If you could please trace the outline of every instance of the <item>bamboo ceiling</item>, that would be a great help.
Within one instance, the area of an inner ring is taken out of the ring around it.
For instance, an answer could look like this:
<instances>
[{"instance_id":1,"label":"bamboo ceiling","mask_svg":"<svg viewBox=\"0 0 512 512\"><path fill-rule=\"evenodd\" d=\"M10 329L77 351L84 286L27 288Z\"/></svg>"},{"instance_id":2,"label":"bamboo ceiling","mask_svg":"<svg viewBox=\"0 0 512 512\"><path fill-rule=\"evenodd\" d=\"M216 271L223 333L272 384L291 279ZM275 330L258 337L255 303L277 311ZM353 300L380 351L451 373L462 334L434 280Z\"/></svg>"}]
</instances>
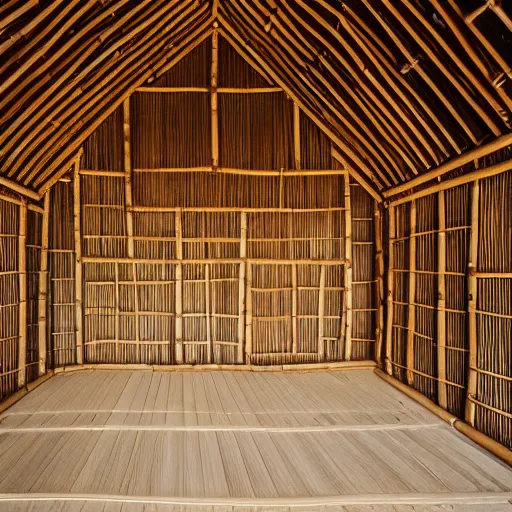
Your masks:
<instances>
[{"instance_id":1,"label":"bamboo ceiling","mask_svg":"<svg viewBox=\"0 0 512 512\"><path fill-rule=\"evenodd\" d=\"M272 82L282 87L333 140L344 163L379 194L402 184L477 146L496 140L510 132L512 104L510 52L512 22L510 5L481 0L401 0L297 1L277 0L199 0L161 1L140 0L68 1L6 0L0 7L0 175L4 185L14 183L41 194L69 170L83 142L138 86L163 74L211 32L216 22L221 35Z\"/></svg>"}]
</instances>

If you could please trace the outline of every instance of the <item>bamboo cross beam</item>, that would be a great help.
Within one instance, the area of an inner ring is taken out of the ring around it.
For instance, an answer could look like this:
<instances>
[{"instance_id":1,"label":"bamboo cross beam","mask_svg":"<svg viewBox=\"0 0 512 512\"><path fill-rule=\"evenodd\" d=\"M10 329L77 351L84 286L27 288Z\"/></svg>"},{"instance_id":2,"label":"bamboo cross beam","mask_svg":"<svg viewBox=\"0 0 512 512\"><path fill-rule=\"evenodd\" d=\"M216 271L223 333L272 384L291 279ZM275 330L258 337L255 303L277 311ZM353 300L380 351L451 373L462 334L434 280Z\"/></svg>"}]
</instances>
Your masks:
<instances>
[{"instance_id":1,"label":"bamboo cross beam","mask_svg":"<svg viewBox=\"0 0 512 512\"><path fill-rule=\"evenodd\" d=\"M48 302L47 298L48 286L48 256L49 234L50 195L50 190L44 195L44 210L42 216L41 249L40 262L39 292L38 297L38 320L39 324L38 331L39 373L39 376L45 375L46 371L47 347L47 314Z\"/></svg>"},{"instance_id":2,"label":"bamboo cross beam","mask_svg":"<svg viewBox=\"0 0 512 512\"><path fill-rule=\"evenodd\" d=\"M446 267L446 224L445 195L444 191L440 191L438 195L438 251L437 255L438 265L438 279L437 318L437 350L438 382L438 404L445 409L447 408L447 386L446 382L447 376L446 345L447 336L446 331L446 313L445 309L446 303L446 281L445 277Z\"/></svg>"},{"instance_id":3,"label":"bamboo cross beam","mask_svg":"<svg viewBox=\"0 0 512 512\"><path fill-rule=\"evenodd\" d=\"M26 381L26 366L27 344L27 269L26 246L27 222L27 206L24 204L19 206L19 225L18 248L18 275L19 297L19 304L18 308L19 316L18 325L19 329L18 360L18 388L24 388Z\"/></svg>"},{"instance_id":4,"label":"bamboo cross beam","mask_svg":"<svg viewBox=\"0 0 512 512\"><path fill-rule=\"evenodd\" d=\"M475 181L472 186L471 199L471 225L469 247L468 276L467 281L468 290L469 344L469 363L468 378L467 395L465 407L465 419L468 424L474 427L476 410L475 403L470 399L475 397L477 392L478 374L474 369L478 367L478 344L477 321L477 295L478 285L475 273L478 269L478 248L479 226L479 181Z\"/></svg>"},{"instance_id":5,"label":"bamboo cross beam","mask_svg":"<svg viewBox=\"0 0 512 512\"><path fill-rule=\"evenodd\" d=\"M416 202L412 201L410 208L410 228L409 251L409 279L408 302L408 317L407 336L406 357L407 379L408 384L412 386L414 382L415 350L415 306L416 284L416 237L414 236L416 232L417 215Z\"/></svg>"},{"instance_id":6,"label":"bamboo cross beam","mask_svg":"<svg viewBox=\"0 0 512 512\"><path fill-rule=\"evenodd\" d=\"M75 260L75 332L76 354L76 360L77 364L84 364L84 359L82 312L83 300L82 293L82 252L81 229L81 187L79 170L80 166L78 157L74 162L73 177L73 192L74 238Z\"/></svg>"},{"instance_id":7,"label":"bamboo cross beam","mask_svg":"<svg viewBox=\"0 0 512 512\"><path fill-rule=\"evenodd\" d=\"M345 209L344 213L345 223L345 257L344 278L346 313L345 320L346 324L345 333L345 346L344 357L346 361L350 361L352 356L352 337L353 317L352 304L353 306L352 290L353 272L352 235L351 195L350 190L350 176L344 175L344 203Z\"/></svg>"}]
</instances>

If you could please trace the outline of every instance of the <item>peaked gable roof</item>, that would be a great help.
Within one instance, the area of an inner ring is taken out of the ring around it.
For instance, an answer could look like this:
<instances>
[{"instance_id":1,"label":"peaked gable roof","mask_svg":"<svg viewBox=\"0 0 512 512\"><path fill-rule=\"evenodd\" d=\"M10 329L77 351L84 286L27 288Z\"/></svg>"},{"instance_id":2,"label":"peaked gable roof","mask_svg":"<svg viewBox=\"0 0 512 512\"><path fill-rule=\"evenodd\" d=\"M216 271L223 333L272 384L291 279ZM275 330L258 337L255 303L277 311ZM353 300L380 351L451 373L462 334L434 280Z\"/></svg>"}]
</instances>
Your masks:
<instances>
[{"instance_id":1,"label":"peaked gable roof","mask_svg":"<svg viewBox=\"0 0 512 512\"><path fill-rule=\"evenodd\" d=\"M138 87L149 79L157 79L212 33L214 23L218 23L220 34L264 76L287 91L336 144L339 158L368 186L380 193L410 180L472 148L510 132L512 94L510 61L511 27L509 7L488 1L482 9L479 1L441 0L353 0L342 2L335 0L219 0L106 0L95 2L53 0L49 2L10 0L0 7L0 177L41 193L69 169L85 139Z\"/></svg>"}]
</instances>

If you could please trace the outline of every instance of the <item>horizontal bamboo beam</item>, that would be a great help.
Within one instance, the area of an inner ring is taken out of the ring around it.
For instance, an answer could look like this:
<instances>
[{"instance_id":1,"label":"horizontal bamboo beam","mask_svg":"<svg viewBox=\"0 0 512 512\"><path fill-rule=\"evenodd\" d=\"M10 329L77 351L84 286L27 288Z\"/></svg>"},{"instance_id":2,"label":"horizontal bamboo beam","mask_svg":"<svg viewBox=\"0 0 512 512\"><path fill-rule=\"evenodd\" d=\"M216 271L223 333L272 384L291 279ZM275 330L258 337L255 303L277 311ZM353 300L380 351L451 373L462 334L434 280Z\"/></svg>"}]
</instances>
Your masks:
<instances>
[{"instance_id":1,"label":"horizontal bamboo beam","mask_svg":"<svg viewBox=\"0 0 512 512\"><path fill-rule=\"evenodd\" d=\"M207 364L200 364L196 365L188 364L166 365L126 364L93 364L75 365L59 367L54 370L55 375L62 373L66 373L78 371L99 370L151 370L154 372L171 372L216 370L223 371L279 372L303 372L333 370L364 369L371 370L376 367L375 361L367 360L353 361L331 362L296 364L285 364L266 366L251 365Z\"/></svg>"},{"instance_id":2,"label":"horizontal bamboo beam","mask_svg":"<svg viewBox=\"0 0 512 512\"><path fill-rule=\"evenodd\" d=\"M32 200L39 201L42 197L42 195L16 182L6 178L0 176L0 185L22 195L27 198Z\"/></svg>"},{"instance_id":3,"label":"horizontal bamboo beam","mask_svg":"<svg viewBox=\"0 0 512 512\"><path fill-rule=\"evenodd\" d=\"M341 259L332 260L312 259L305 260L279 259L233 258L216 258L176 259L164 259L132 258L94 257L82 257L82 263L137 263L160 264L166 264L173 265L181 263L186 264L239 264L245 262L253 264L268 265L289 265L293 264L302 265L317 265L340 266L345 264L345 260Z\"/></svg>"},{"instance_id":4,"label":"horizontal bamboo beam","mask_svg":"<svg viewBox=\"0 0 512 512\"><path fill-rule=\"evenodd\" d=\"M396 195L410 190L420 185L438 178L444 174L461 167L491 153L512 145L512 132L498 138L487 144L475 148L443 164L435 169L429 171L401 185L399 185L383 192L384 198L388 199ZM481 169L474 172L483 172L485 169ZM468 175L465 175L458 178L463 178Z\"/></svg>"},{"instance_id":5,"label":"horizontal bamboo beam","mask_svg":"<svg viewBox=\"0 0 512 512\"><path fill-rule=\"evenodd\" d=\"M512 160L508 160L491 166L478 169L436 185L412 194L411 195L391 202L390 205L395 206L409 202L413 200L433 194L440 191L456 187L463 184L474 182L480 179L484 179L496 175L512 170Z\"/></svg>"},{"instance_id":6,"label":"horizontal bamboo beam","mask_svg":"<svg viewBox=\"0 0 512 512\"><path fill-rule=\"evenodd\" d=\"M154 93L181 93L190 92L209 93L211 88L205 87L158 87L138 87L135 92ZM279 87L264 87L242 88L218 87L217 89L217 93L234 94L269 93L283 92L283 89Z\"/></svg>"},{"instance_id":7,"label":"horizontal bamboo beam","mask_svg":"<svg viewBox=\"0 0 512 512\"><path fill-rule=\"evenodd\" d=\"M304 213L327 212L342 211L346 209L343 207L317 208L309 209L287 208L257 208L235 207L210 207L206 206L202 207L161 207L139 206L135 206L130 209L133 212L143 213L154 212L162 213L169 212L224 212L233 213L237 212L246 213Z\"/></svg>"},{"instance_id":8,"label":"horizontal bamboo beam","mask_svg":"<svg viewBox=\"0 0 512 512\"><path fill-rule=\"evenodd\" d=\"M258 170L231 168L207 166L200 167L180 168L163 168L133 169L134 172L145 173L179 173L200 172L220 174L232 174L258 176L281 176L285 177L294 176L309 176L332 175L346 175L349 171L342 169L296 170ZM87 171L88 175L96 171ZM109 175L112 173L107 173L104 175ZM99 171L103 173L105 171Z\"/></svg>"}]
</instances>

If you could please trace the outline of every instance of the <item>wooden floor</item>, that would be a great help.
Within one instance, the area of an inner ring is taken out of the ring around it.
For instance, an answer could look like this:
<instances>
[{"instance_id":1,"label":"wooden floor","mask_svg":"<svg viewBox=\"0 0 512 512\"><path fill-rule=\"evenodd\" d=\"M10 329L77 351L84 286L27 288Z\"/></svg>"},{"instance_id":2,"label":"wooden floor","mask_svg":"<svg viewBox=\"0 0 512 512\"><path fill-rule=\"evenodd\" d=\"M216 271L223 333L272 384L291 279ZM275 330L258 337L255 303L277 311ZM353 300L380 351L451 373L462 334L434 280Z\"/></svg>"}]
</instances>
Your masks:
<instances>
[{"instance_id":1,"label":"wooden floor","mask_svg":"<svg viewBox=\"0 0 512 512\"><path fill-rule=\"evenodd\" d=\"M372 371L350 371L302 373L200 372L154 373L150 371L86 371L58 375L40 386L0 416L0 511L175 511L323 510L360 512L467 511L512 511L512 470L414 402L378 378Z\"/></svg>"}]
</instances>

